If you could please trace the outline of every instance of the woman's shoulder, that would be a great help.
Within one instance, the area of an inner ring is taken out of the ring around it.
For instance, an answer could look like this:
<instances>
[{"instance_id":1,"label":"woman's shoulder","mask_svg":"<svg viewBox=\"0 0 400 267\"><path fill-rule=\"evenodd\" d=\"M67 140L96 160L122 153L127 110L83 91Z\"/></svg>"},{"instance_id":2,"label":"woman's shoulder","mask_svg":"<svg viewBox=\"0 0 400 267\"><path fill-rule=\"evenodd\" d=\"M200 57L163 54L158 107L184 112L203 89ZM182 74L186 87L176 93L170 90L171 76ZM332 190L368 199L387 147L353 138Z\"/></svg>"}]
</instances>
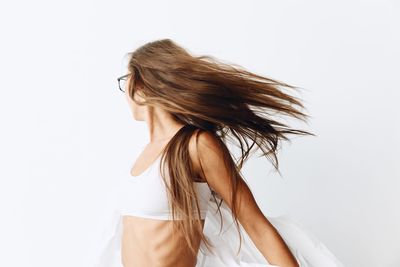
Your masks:
<instances>
[{"instance_id":1,"label":"woman's shoulder","mask_svg":"<svg viewBox=\"0 0 400 267\"><path fill-rule=\"evenodd\" d=\"M207 160L207 155L210 155L210 153L217 153L218 155L222 155L221 145L218 139L214 134L209 131L201 130L200 129L195 131L193 135L190 138L188 146L189 154L192 164L196 172L202 177L201 166L204 168L203 164L204 165ZM201 160L201 165L199 164Z\"/></svg>"}]
</instances>

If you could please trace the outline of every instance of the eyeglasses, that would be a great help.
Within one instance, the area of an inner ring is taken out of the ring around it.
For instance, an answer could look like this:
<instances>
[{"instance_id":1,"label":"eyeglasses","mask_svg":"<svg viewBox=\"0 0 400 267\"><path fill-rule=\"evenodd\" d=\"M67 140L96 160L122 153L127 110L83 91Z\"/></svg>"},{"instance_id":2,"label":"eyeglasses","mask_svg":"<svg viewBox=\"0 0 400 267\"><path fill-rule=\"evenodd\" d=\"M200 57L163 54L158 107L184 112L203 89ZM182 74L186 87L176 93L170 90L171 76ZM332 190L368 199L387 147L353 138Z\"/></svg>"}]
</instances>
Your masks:
<instances>
[{"instance_id":1,"label":"eyeglasses","mask_svg":"<svg viewBox=\"0 0 400 267\"><path fill-rule=\"evenodd\" d=\"M125 74L127 75L124 75L118 78L117 79L119 87L119 90L125 93L125 88L127 80L127 76L128 78L130 74Z\"/></svg>"}]
</instances>

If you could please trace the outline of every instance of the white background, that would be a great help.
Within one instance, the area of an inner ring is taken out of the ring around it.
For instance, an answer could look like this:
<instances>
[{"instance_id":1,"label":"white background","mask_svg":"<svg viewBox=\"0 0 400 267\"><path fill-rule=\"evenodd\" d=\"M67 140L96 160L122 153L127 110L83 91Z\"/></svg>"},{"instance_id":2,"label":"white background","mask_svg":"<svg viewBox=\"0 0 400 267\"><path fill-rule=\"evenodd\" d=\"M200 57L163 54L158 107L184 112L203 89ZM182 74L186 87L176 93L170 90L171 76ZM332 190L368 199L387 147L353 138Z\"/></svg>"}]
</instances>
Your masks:
<instances>
[{"instance_id":1,"label":"white background","mask_svg":"<svg viewBox=\"0 0 400 267\"><path fill-rule=\"evenodd\" d=\"M383 1L106 1L2 1L0 9L1 40L0 59L0 119L1 124L0 153L1 164L0 173L0 266L64 267L81 266L88 246L95 236L94 228L108 188L127 173L139 146L149 139L145 123L133 121L123 93L118 91L116 78L126 72L124 55L148 41L169 37L196 55L207 54L241 65L249 70L305 88L302 97L311 117L309 124L292 124L318 135L294 138L291 144L284 142L279 156L281 178L266 159L254 157L245 164L244 173L252 188L258 202L267 216L289 213L304 224L313 233L347 266L381 267L400 266L400 236L399 105L399 46L399 3L394 1Z\"/></svg>"}]
</instances>

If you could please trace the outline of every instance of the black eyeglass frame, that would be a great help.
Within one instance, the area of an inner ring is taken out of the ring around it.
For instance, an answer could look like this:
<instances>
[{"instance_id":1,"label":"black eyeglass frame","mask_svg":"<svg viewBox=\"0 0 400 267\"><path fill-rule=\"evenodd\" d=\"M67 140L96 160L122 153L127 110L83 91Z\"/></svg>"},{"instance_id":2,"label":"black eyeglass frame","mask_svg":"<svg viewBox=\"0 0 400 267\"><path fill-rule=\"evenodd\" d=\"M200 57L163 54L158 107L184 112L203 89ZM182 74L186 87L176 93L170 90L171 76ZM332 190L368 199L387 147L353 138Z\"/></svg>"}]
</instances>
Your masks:
<instances>
[{"instance_id":1,"label":"black eyeglass frame","mask_svg":"<svg viewBox=\"0 0 400 267\"><path fill-rule=\"evenodd\" d=\"M124 75L120 77L117 78L119 89L121 91L125 93L125 92L121 87L121 82L119 81L123 80L127 80L125 79L131 75L132 74L128 74Z\"/></svg>"}]
</instances>

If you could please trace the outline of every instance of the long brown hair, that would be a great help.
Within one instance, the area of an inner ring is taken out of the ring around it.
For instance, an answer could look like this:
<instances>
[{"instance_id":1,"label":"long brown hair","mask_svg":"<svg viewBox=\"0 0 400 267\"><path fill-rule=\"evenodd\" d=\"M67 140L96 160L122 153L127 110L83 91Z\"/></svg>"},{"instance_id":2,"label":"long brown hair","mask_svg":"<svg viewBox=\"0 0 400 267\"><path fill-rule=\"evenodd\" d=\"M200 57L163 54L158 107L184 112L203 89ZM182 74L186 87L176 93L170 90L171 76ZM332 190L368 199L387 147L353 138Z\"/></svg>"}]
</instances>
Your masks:
<instances>
[{"instance_id":1,"label":"long brown hair","mask_svg":"<svg viewBox=\"0 0 400 267\"><path fill-rule=\"evenodd\" d=\"M238 204L236 194L240 181L245 182L240 172L243 165L255 144L272 163L279 173L277 154L278 140L283 139L289 141L288 134L307 135L315 135L309 132L290 128L285 124L273 118L280 114L296 118L305 122L309 116L299 110L305 108L299 99L284 90L295 90L300 88L247 71L239 65L226 63L207 55L197 56L190 54L187 50L169 38L149 42L129 53L128 69L131 75L128 91L131 98L139 105L158 106L170 113L176 121L185 125L171 139L163 151L160 170L168 191L168 196L173 218L179 216L182 220L174 220L174 229L183 234L191 251L195 254L195 235L200 235L208 249L213 246L203 233L199 219L200 212L193 180L196 175L190 159L188 146L191 135L196 134L196 146L199 132L206 131L214 135L224 154L224 158L230 174L232 198L231 209L233 218L241 238L237 215ZM226 146L229 137L233 141L237 140L242 154L236 162ZM142 102L134 100L133 96L137 88L137 84L141 85L141 93L146 101ZM220 198L219 206L223 200L209 187L216 204ZM164 164L168 167L169 180L165 179ZM197 217L192 213L196 209Z\"/></svg>"}]
</instances>

